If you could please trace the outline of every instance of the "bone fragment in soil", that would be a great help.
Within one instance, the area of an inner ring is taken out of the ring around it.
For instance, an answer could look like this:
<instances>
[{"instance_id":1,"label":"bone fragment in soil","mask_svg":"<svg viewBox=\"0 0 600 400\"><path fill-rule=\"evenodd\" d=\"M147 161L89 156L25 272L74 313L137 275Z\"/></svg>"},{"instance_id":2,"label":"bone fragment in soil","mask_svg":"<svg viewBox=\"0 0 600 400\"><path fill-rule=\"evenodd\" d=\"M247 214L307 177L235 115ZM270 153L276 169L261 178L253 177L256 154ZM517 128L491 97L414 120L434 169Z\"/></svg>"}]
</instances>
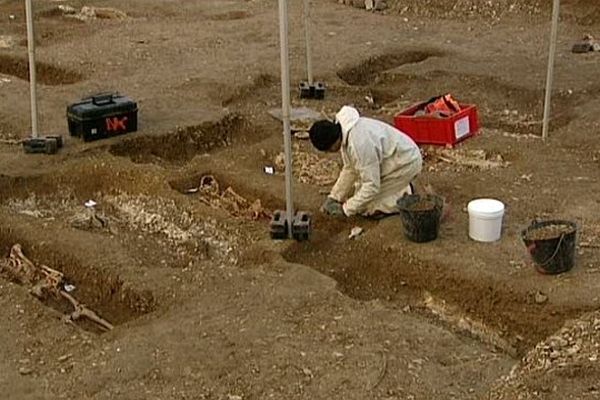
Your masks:
<instances>
[{"instance_id":1,"label":"bone fragment in soil","mask_svg":"<svg viewBox=\"0 0 600 400\"><path fill-rule=\"evenodd\" d=\"M63 317L66 322L73 322L85 318L96 324L101 328L108 331L114 329L113 325L88 308L64 290L62 288L64 284L64 277L63 273L44 265L36 265L24 255L20 244L15 244L11 249L8 259L0 261L0 271L4 271L21 284L28 287L31 294L42 301L52 297L59 299L63 298L69 302L73 308L73 312Z\"/></svg>"},{"instance_id":2,"label":"bone fragment in soil","mask_svg":"<svg viewBox=\"0 0 600 400\"><path fill-rule=\"evenodd\" d=\"M249 200L235 192L231 187L227 187L225 190L221 190L220 186L216 178L211 175L205 175L201 177L199 187L190 189L187 192L191 194L199 193L201 201L213 208L226 210L230 214L236 217L244 217L253 220L267 219L271 218L271 213L263 207L260 198L251 203Z\"/></svg>"}]
</instances>

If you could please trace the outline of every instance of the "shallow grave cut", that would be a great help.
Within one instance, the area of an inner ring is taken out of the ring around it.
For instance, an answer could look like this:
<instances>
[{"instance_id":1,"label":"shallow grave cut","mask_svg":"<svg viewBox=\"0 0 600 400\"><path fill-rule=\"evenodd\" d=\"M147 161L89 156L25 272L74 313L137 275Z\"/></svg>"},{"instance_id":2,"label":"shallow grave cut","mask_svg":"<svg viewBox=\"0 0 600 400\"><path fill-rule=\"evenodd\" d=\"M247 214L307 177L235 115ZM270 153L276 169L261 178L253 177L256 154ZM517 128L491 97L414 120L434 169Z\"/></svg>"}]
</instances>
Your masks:
<instances>
[{"instance_id":1,"label":"shallow grave cut","mask_svg":"<svg viewBox=\"0 0 600 400\"><path fill-rule=\"evenodd\" d=\"M372 82L381 73L408 64L412 64L422 62L431 57L442 56L441 52L431 50L429 51L401 51L388 53L370 58L355 66L348 67L341 70L337 73L338 77L350 85L366 85Z\"/></svg>"},{"instance_id":2,"label":"shallow grave cut","mask_svg":"<svg viewBox=\"0 0 600 400\"><path fill-rule=\"evenodd\" d=\"M63 321L76 324L85 330L100 333L110 330L115 326L132 320L155 309L156 304L151 291L128 287L117 275L88 266L82 265L78 260L47 243L32 245L26 241L17 241L9 230L4 229L0 231L0 249L2 256L0 260L0 276L5 279L16 282L28 290L34 296L60 315Z\"/></svg>"},{"instance_id":3,"label":"shallow grave cut","mask_svg":"<svg viewBox=\"0 0 600 400\"><path fill-rule=\"evenodd\" d=\"M40 84L52 86L65 85L76 83L85 78L79 73L41 62L36 62L37 79ZM29 69L27 59L4 54L0 54L0 74L10 75L23 80L29 80Z\"/></svg>"},{"instance_id":4,"label":"shallow grave cut","mask_svg":"<svg viewBox=\"0 0 600 400\"><path fill-rule=\"evenodd\" d=\"M259 198L242 195L235 191L224 179L207 172L203 174L196 174L192 176L174 180L169 182L171 187L183 194L196 197L202 202L212 208L224 210L232 216L252 220L267 220L271 218L272 212L263 205L263 201Z\"/></svg>"},{"instance_id":5,"label":"shallow grave cut","mask_svg":"<svg viewBox=\"0 0 600 400\"><path fill-rule=\"evenodd\" d=\"M575 317L589 310L581 307L536 302L534 297L507 284L478 276L471 278L446 266L425 263L403 249L367 239L348 241L346 232L336 234L314 232L310 243L293 243L284 255L286 259L294 263L307 265L335 279L341 291L354 298L365 301L379 299L411 304L428 313L437 314L441 320L448 322L460 331L465 331L472 336L477 336L513 355L520 355L544 338L561 327L565 320ZM470 320L467 327L460 325Z\"/></svg>"},{"instance_id":6,"label":"shallow grave cut","mask_svg":"<svg viewBox=\"0 0 600 400\"><path fill-rule=\"evenodd\" d=\"M111 146L109 150L113 155L127 157L137 163L149 163L162 160L170 162L185 162L200 154L207 153L231 145L237 141L243 142L257 140L257 132L241 115L233 114L225 117L217 122L209 122L177 129L167 134L147 136L138 136L127 138Z\"/></svg>"}]
</instances>

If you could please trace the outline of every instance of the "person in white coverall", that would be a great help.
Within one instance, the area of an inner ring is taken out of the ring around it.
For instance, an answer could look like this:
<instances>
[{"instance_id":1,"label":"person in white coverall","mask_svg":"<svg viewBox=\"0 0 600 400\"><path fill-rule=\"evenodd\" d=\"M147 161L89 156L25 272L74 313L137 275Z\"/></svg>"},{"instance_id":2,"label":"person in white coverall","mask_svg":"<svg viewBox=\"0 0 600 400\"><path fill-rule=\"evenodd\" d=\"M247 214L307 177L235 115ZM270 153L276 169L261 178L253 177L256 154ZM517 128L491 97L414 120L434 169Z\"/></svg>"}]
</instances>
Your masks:
<instances>
[{"instance_id":1,"label":"person in white coverall","mask_svg":"<svg viewBox=\"0 0 600 400\"><path fill-rule=\"evenodd\" d=\"M349 216L359 215L375 217L398 213L396 201L406 193L413 194L411 182L420 173L422 166L422 156L420 150L410 137L392 126L380 121L360 116L355 108L345 105L336 115L335 122L324 120L315 122L311 127L309 133L311 142L318 150L328 152L341 152L343 168L337 180L321 210L332 216Z\"/></svg>"}]
</instances>

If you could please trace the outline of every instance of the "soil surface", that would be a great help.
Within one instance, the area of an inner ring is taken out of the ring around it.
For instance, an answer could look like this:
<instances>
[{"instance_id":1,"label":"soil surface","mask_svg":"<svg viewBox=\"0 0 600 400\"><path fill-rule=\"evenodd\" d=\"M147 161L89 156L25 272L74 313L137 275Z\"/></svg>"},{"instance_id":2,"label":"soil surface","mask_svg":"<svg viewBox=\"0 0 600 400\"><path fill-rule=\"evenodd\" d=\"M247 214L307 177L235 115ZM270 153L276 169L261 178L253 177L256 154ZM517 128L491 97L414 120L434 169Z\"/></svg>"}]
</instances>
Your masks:
<instances>
[{"instance_id":1,"label":"soil surface","mask_svg":"<svg viewBox=\"0 0 600 400\"><path fill-rule=\"evenodd\" d=\"M532 229L530 229L525 236L525 239L529 241L534 241L554 239L573 233L576 229L569 225L559 224L552 224Z\"/></svg>"},{"instance_id":2,"label":"soil surface","mask_svg":"<svg viewBox=\"0 0 600 400\"><path fill-rule=\"evenodd\" d=\"M293 107L308 107L330 118L342 105L353 104L364 115L390 122L399 110L448 92L462 104L476 104L481 133L450 149L423 147L426 164L416 183L418 192L435 192L447 205L438 240L420 245L406 240L399 215L376 221L361 218L333 219L318 212L340 169L339 155L315 152L301 134L293 137L294 208L312 213L313 234L307 242L270 241L269 215L285 207L282 125L269 112L281 106L277 1L43 0L34 2L35 11L40 134L63 134L65 146L54 156L24 154L18 142L31 132L24 1L0 0L0 257L4 266L15 243L32 262L62 272L73 296L116 327L105 333L84 322L64 323L68 303L39 301L3 268L0 274L0 384L7 399L215 399L534 399L599 398L600 288L600 148L596 137L600 126L600 53L572 54L571 45L586 34L600 35L600 7L589 0L562 1L549 138L540 140L551 2L531 0L390 0L384 12L369 12L333 1L313 1L312 32L315 79L327 85L325 101L301 100L295 87L306 78L302 2L290 2L290 54ZM88 143L68 135L65 107L91 94L116 90L137 100L139 107L139 132ZM522 229L538 218L572 220L579 225L576 268L556 277L537 273L520 236ZM490 245L469 240L467 202L483 197L500 199L506 206L501 240ZM347 237L357 225L364 233L351 240Z\"/></svg>"},{"instance_id":3,"label":"soil surface","mask_svg":"<svg viewBox=\"0 0 600 400\"><path fill-rule=\"evenodd\" d=\"M426 211L431 210L435 208L435 204L431 201L427 200L421 200L417 202L408 206L409 211Z\"/></svg>"}]
</instances>

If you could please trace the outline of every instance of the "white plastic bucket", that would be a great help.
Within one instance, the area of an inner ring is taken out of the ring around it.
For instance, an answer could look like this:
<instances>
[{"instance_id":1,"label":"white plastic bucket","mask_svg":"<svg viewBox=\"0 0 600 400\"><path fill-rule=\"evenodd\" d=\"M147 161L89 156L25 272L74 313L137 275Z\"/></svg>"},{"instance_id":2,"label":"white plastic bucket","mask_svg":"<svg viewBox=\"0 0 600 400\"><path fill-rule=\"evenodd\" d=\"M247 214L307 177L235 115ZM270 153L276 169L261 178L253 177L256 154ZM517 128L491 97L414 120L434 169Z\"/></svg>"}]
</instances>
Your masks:
<instances>
[{"instance_id":1,"label":"white plastic bucket","mask_svg":"<svg viewBox=\"0 0 600 400\"><path fill-rule=\"evenodd\" d=\"M470 202L467 207L469 216L469 235L472 240L483 242L491 242L498 241L501 237L502 224L505 208L504 204L496 199L477 199Z\"/></svg>"}]
</instances>

